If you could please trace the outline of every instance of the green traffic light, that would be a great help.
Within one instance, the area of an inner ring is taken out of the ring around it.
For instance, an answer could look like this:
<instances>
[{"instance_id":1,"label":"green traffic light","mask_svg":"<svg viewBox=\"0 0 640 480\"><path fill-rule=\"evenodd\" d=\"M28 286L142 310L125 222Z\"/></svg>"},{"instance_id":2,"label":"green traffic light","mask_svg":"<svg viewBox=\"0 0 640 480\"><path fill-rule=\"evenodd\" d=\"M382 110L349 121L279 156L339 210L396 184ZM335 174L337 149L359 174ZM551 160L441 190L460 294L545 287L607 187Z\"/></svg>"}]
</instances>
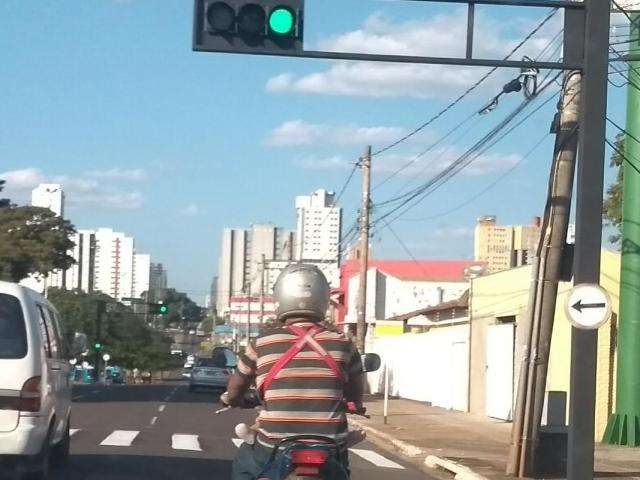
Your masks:
<instances>
[{"instance_id":1,"label":"green traffic light","mask_svg":"<svg viewBox=\"0 0 640 480\"><path fill-rule=\"evenodd\" d=\"M159 310L161 314L165 314L168 313L168 306L164 305L162 305Z\"/></svg>"},{"instance_id":2,"label":"green traffic light","mask_svg":"<svg viewBox=\"0 0 640 480\"><path fill-rule=\"evenodd\" d=\"M102 348L102 344L100 343L95 343L94 347L95 347L96 350L100 350Z\"/></svg>"},{"instance_id":3,"label":"green traffic light","mask_svg":"<svg viewBox=\"0 0 640 480\"><path fill-rule=\"evenodd\" d=\"M279 35L288 35L293 32L295 25L295 17L293 12L289 8L283 7L276 7L271 13L269 17L269 27L271 31Z\"/></svg>"}]
</instances>

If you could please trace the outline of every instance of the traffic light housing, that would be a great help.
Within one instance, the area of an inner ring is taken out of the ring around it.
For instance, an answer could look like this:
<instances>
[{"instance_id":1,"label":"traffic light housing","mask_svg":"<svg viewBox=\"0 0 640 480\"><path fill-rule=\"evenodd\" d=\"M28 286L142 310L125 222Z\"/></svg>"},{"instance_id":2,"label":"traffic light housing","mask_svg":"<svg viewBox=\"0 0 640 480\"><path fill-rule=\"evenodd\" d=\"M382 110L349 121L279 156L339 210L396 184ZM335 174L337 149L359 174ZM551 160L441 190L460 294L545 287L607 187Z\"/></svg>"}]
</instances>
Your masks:
<instances>
[{"instance_id":1,"label":"traffic light housing","mask_svg":"<svg viewBox=\"0 0 640 480\"><path fill-rule=\"evenodd\" d=\"M149 304L149 312L150 314L159 315L167 315L169 312L169 306L165 304L161 303L156 303L158 304Z\"/></svg>"},{"instance_id":2,"label":"traffic light housing","mask_svg":"<svg viewBox=\"0 0 640 480\"><path fill-rule=\"evenodd\" d=\"M194 31L193 50L198 51L293 56L303 51L303 22L304 0L195 0Z\"/></svg>"}]
</instances>

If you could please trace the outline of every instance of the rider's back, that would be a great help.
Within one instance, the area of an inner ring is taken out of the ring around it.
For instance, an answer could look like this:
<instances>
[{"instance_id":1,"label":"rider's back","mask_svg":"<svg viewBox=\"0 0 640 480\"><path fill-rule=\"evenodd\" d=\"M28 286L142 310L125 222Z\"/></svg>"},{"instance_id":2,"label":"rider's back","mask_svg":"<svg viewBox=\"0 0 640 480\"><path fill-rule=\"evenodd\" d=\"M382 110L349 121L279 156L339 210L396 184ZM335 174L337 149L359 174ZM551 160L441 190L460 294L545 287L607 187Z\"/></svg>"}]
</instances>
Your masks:
<instances>
[{"instance_id":1,"label":"rider's back","mask_svg":"<svg viewBox=\"0 0 640 480\"><path fill-rule=\"evenodd\" d=\"M342 373L342 378L317 351L308 343L280 369L275 377L269 379L263 394L265 408L261 413L259 419L261 433L257 440L264 445L272 446L282 438L303 434L314 434L333 438L342 444L346 441L347 429L346 410L344 399L361 388L362 372L360 357L352 342L343 334L303 319L289 319L285 325L265 329L240 359L238 367L239 373L249 376L256 375L256 385L260 389L274 366L301 338L289 328L317 329L312 341L317 342L333 359Z\"/></svg>"}]
</instances>

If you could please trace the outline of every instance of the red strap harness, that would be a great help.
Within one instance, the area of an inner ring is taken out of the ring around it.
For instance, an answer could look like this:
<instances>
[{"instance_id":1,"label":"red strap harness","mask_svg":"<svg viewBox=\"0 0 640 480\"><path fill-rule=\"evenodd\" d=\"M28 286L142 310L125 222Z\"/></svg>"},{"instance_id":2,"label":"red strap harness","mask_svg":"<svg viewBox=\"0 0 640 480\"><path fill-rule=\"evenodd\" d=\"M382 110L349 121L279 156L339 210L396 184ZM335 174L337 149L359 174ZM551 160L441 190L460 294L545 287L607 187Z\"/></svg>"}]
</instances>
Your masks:
<instances>
[{"instance_id":1,"label":"red strap harness","mask_svg":"<svg viewBox=\"0 0 640 480\"><path fill-rule=\"evenodd\" d=\"M291 325L287 327L289 331L298 337L296 343L276 362L267 375L259 388L263 396L265 392L280 372L289 362L293 360L300 351L308 344L322 359L338 378L345 383L346 379L344 374L333 357L325 350L314 337L324 329L318 326L314 326L307 330L299 326Z\"/></svg>"}]
</instances>

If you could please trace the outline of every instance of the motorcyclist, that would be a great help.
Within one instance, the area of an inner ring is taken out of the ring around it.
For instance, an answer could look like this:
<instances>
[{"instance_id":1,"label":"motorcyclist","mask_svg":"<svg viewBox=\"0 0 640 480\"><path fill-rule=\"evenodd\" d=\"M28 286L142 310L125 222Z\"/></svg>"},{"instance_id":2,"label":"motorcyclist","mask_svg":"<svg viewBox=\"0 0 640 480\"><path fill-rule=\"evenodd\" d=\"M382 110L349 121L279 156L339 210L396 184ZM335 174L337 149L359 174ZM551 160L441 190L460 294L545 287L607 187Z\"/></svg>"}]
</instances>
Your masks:
<instances>
[{"instance_id":1,"label":"motorcyclist","mask_svg":"<svg viewBox=\"0 0 640 480\"><path fill-rule=\"evenodd\" d=\"M351 340L324 322L329 302L330 285L321 271L313 265L293 264L282 270L273 289L277 320L274 326L265 328L240 356L236 373L230 379L225 399L232 406L240 405L246 391L255 383L265 406L258 417L259 433L254 445L243 443L233 464L232 480L255 480L264 468L275 445L284 438L304 434L320 435L334 439L341 447L338 461L344 466L344 472L348 472L346 404L351 401L359 409L362 405L364 375L360 355Z\"/></svg>"}]
</instances>

